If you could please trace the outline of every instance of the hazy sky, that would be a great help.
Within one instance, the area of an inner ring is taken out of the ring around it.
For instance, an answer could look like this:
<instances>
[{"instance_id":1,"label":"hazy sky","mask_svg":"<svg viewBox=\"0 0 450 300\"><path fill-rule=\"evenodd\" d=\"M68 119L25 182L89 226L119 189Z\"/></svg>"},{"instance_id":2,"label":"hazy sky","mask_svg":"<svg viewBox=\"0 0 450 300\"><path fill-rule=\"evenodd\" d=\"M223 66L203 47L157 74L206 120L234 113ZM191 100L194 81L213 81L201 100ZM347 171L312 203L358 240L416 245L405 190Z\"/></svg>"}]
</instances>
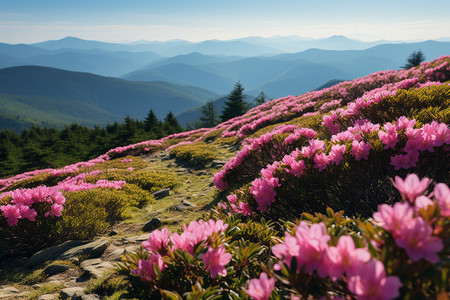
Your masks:
<instances>
[{"instance_id":1,"label":"hazy sky","mask_svg":"<svg viewBox=\"0 0 450 300\"><path fill-rule=\"evenodd\" d=\"M193 41L212 39L224 40L249 36L259 36L268 37L276 35L295 35L311 38L320 38L335 35L342 35L367 41L383 39L392 40L413 40L436 39L450 36L450 0L410 0L406 1L388 0L270 0L120 0L0 0L0 43L29 43L72 36L92 40L115 42L143 40L159 40L182 39Z\"/></svg>"}]
</instances>

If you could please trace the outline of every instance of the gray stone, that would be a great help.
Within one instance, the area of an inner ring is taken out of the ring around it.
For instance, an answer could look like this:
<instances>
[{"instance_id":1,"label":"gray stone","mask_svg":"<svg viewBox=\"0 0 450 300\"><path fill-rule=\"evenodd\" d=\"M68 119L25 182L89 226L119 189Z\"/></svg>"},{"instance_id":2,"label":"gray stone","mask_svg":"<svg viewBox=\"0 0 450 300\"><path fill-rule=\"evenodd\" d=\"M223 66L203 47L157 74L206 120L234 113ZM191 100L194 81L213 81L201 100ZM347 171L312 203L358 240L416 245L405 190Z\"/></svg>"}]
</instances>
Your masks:
<instances>
[{"instance_id":1,"label":"gray stone","mask_svg":"<svg viewBox=\"0 0 450 300\"><path fill-rule=\"evenodd\" d=\"M104 272L113 268L114 266L110 263L106 261L102 261L101 259L97 258L95 259L91 259L83 261L80 265L81 269L90 276L94 278L98 278L101 277Z\"/></svg>"},{"instance_id":2,"label":"gray stone","mask_svg":"<svg viewBox=\"0 0 450 300\"><path fill-rule=\"evenodd\" d=\"M75 299L82 299L82 296L86 295L83 288L79 287L74 287L70 288L67 288L63 289L60 293L60 298L63 299L70 299L74 300Z\"/></svg>"},{"instance_id":3,"label":"gray stone","mask_svg":"<svg viewBox=\"0 0 450 300\"><path fill-rule=\"evenodd\" d=\"M145 224L142 229L142 231L147 232L153 231L154 230L158 228L162 225L160 218L153 218Z\"/></svg>"},{"instance_id":4,"label":"gray stone","mask_svg":"<svg viewBox=\"0 0 450 300\"><path fill-rule=\"evenodd\" d=\"M94 294L86 294L88 295L84 295L80 298L83 300L98 300L101 298L98 295Z\"/></svg>"},{"instance_id":5,"label":"gray stone","mask_svg":"<svg viewBox=\"0 0 450 300\"><path fill-rule=\"evenodd\" d=\"M143 234L130 237L125 238L125 241L128 243L139 243L143 241L145 241L149 239L149 234L147 233L145 234Z\"/></svg>"},{"instance_id":6,"label":"gray stone","mask_svg":"<svg viewBox=\"0 0 450 300\"><path fill-rule=\"evenodd\" d=\"M0 286L0 299L4 299L14 297L19 295L20 293L20 292L17 288L10 286Z\"/></svg>"},{"instance_id":7,"label":"gray stone","mask_svg":"<svg viewBox=\"0 0 450 300\"><path fill-rule=\"evenodd\" d=\"M38 300L57 300L58 298L58 294L44 294L46 295L42 295L38 297Z\"/></svg>"},{"instance_id":8,"label":"gray stone","mask_svg":"<svg viewBox=\"0 0 450 300\"><path fill-rule=\"evenodd\" d=\"M51 276L62 273L69 269L69 266L61 264L52 264L54 265L47 266L44 270L43 272L49 276Z\"/></svg>"},{"instance_id":9,"label":"gray stone","mask_svg":"<svg viewBox=\"0 0 450 300\"><path fill-rule=\"evenodd\" d=\"M36 253L29 258L25 264L25 266L31 268L39 265L43 265L46 261L55 260L64 253L70 249L89 243L85 241L74 240L72 241L68 241L61 244L44 249Z\"/></svg>"},{"instance_id":10,"label":"gray stone","mask_svg":"<svg viewBox=\"0 0 450 300\"><path fill-rule=\"evenodd\" d=\"M224 166L227 162L228 161L218 160L213 160L211 163L211 168L219 168Z\"/></svg>"},{"instance_id":11,"label":"gray stone","mask_svg":"<svg viewBox=\"0 0 450 300\"><path fill-rule=\"evenodd\" d=\"M193 203L183 199L182 201L182 205L188 206L191 207L195 207L197 206ZM195 196L197 195L192 195Z\"/></svg>"},{"instance_id":12,"label":"gray stone","mask_svg":"<svg viewBox=\"0 0 450 300\"><path fill-rule=\"evenodd\" d=\"M158 191L153 193L154 198L158 200L159 199L161 199L167 196L169 196L170 190L170 188L165 188L167 189L162 189Z\"/></svg>"},{"instance_id":13,"label":"gray stone","mask_svg":"<svg viewBox=\"0 0 450 300\"><path fill-rule=\"evenodd\" d=\"M66 260L72 258L72 257L81 256L96 257L100 257L106 249L108 245L109 242L107 238L101 238L87 244L76 247L68 250L58 257L58 259L62 260Z\"/></svg>"},{"instance_id":14,"label":"gray stone","mask_svg":"<svg viewBox=\"0 0 450 300\"><path fill-rule=\"evenodd\" d=\"M124 250L125 251L129 253L138 251L140 245L138 244L139 245L134 245L123 248L117 248L113 250L108 253L105 252L105 253L102 257L103 260L110 261L121 261L121 255L124 254Z\"/></svg>"}]
</instances>

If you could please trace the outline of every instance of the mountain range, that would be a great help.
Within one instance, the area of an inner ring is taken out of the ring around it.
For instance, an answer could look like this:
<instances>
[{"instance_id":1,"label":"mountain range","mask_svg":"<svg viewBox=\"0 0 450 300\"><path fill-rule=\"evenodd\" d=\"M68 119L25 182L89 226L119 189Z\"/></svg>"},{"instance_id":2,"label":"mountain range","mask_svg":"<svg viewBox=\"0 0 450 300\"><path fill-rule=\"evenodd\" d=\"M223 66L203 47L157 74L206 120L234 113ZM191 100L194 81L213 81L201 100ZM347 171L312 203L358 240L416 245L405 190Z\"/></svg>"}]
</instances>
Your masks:
<instances>
[{"instance_id":1,"label":"mountain range","mask_svg":"<svg viewBox=\"0 0 450 300\"><path fill-rule=\"evenodd\" d=\"M56 123L79 122L91 126L122 119L127 115L141 119L151 107L160 118L170 110L177 115L188 110L194 110L208 101L224 99L237 81L241 81L247 95L254 96L263 91L271 98L302 94L312 90L332 80L350 80L383 70L400 68L412 52L421 50L428 61L450 53L450 42L445 40L409 43L384 41L364 42L340 36L334 36L324 39L308 39L295 36L285 37L277 36L272 38L250 37L225 41L213 40L194 43L182 40L160 41L141 41L133 43L111 43L84 40L72 37L32 44L0 44L0 104L2 120L0 128L4 128L14 120L21 120L28 124L47 124L51 106ZM184 123L196 121L182 116Z\"/></svg>"}]
</instances>

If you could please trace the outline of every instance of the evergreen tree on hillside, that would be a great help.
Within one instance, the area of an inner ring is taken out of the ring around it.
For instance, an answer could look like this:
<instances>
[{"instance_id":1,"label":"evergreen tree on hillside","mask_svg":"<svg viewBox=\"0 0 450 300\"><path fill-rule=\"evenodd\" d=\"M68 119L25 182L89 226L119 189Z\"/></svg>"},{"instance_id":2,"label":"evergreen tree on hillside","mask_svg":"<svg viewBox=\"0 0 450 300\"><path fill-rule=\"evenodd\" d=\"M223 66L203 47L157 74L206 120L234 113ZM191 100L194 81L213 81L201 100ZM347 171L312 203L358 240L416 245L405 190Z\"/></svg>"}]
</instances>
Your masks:
<instances>
[{"instance_id":1,"label":"evergreen tree on hillside","mask_svg":"<svg viewBox=\"0 0 450 300\"><path fill-rule=\"evenodd\" d=\"M201 107L202 116L200 118L200 126L203 127L210 128L216 126L219 122L216 108L215 107L213 101L208 101L206 104Z\"/></svg>"},{"instance_id":2,"label":"evergreen tree on hillside","mask_svg":"<svg viewBox=\"0 0 450 300\"><path fill-rule=\"evenodd\" d=\"M146 132L151 131L156 127L160 126L160 122L156 116L152 109L151 108L148 114L144 120L144 128Z\"/></svg>"},{"instance_id":3,"label":"evergreen tree on hillside","mask_svg":"<svg viewBox=\"0 0 450 300\"><path fill-rule=\"evenodd\" d=\"M424 60L425 62L425 57L423 53L421 51L417 51L410 54L405 65L400 68L405 69L409 69L416 66L420 65Z\"/></svg>"},{"instance_id":4,"label":"evergreen tree on hillside","mask_svg":"<svg viewBox=\"0 0 450 300\"><path fill-rule=\"evenodd\" d=\"M243 115L248 109L248 107L244 100L245 96L243 93L244 89L241 83L238 81L235 85L234 89L231 92L227 98L229 100L225 102L225 107L222 113L221 118L222 122L226 121L232 118Z\"/></svg>"},{"instance_id":5,"label":"evergreen tree on hillside","mask_svg":"<svg viewBox=\"0 0 450 300\"><path fill-rule=\"evenodd\" d=\"M164 120L163 127L164 131L168 134L178 133L179 132L183 131L183 129L171 111L166 116Z\"/></svg>"},{"instance_id":6,"label":"evergreen tree on hillside","mask_svg":"<svg viewBox=\"0 0 450 300\"><path fill-rule=\"evenodd\" d=\"M261 91L261 93L255 98L254 102L256 106L258 106L268 101L269 101L269 100L268 96L263 92L265 91Z\"/></svg>"}]
</instances>

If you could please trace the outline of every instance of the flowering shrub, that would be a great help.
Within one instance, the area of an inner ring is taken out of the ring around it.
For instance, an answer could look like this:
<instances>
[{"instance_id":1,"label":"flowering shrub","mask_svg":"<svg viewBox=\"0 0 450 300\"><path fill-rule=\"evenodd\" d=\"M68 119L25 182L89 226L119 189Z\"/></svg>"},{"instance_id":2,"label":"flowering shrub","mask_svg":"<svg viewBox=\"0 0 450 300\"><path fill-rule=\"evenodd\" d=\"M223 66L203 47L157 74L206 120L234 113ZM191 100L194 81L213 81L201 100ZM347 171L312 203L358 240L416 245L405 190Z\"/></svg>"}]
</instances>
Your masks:
<instances>
[{"instance_id":1,"label":"flowering shrub","mask_svg":"<svg viewBox=\"0 0 450 300\"><path fill-rule=\"evenodd\" d=\"M408 174L405 179L396 177L393 183L400 193L401 200L392 206L381 204L373 215L373 219L344 218L343 211L335 213L329 208L326 214L304 214L304 219L297 224L287 223L284 238L278 237L280 233L273 230L270 223L250 221L245 224L234 217L223 215L224 205L219 206L217 212L224 220L195 221L184 227L182 233L171 233L165 228L153 231L138 253L123 255L124 263L120 264L121 271L142 281L142 295L163 296L179 298L218 296L222 298L285 299L292 297L324 297L331 300L340 297L364 299L389 299L415 297L432 298L450 292L447 279L450 229L449 209L450 205L450 190L444 182L435 184L432 192L424 193L429 189L431 181L427 177L420 180L416 174ZM259 226L259 232L251 229ZM262 269L255 259L264 265ZM255 240L258 234L263 237Z\"/></svg>"}]
</instances>

